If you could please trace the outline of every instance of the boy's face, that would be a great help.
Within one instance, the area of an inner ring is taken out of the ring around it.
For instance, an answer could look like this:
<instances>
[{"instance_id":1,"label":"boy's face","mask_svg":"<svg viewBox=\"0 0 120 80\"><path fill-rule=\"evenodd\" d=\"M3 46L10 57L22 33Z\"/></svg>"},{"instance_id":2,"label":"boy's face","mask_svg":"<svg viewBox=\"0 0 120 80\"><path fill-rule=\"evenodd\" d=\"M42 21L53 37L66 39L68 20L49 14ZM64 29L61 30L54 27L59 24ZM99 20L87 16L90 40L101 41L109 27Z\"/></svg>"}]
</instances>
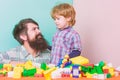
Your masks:
<instances>
[{"instance_id":1,"label":"boy's face","mask_svg":"<svg viewBox=\"0 0 120 80\"><path fill-rule=\"evenodd\" d=\"M69 24L70 19L66 18L65 17L60 15L56 15L56 18L54 20L56 25L58 29L62 30L70 25Z\"/></svg>"}]
</instances>

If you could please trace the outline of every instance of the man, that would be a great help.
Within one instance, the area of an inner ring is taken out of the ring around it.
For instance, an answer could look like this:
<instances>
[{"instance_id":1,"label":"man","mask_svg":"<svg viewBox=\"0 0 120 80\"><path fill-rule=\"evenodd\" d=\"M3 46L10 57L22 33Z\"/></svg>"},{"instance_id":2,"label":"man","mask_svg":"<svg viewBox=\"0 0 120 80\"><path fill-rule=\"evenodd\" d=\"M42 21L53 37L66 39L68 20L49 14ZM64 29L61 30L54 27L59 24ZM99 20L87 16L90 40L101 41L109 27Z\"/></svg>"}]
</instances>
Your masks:
<instances>
[{"instance_id":1,"label":"man","mask_svg":"<svg viewBox=\"0 0 120 80\"><path fill-rule=\"evenodd\" d=\"M44 62L49 63L50 61L50 51L46 48L48 48L47 42L46 41L42 35L39 29L39 27L38 23L33 20L34 19L26 18L28 19L24 19L20 21L16 26L15 24L15 27L13 31L13 35L16 40L22 45L20 46L19 46L10 50L5 52L4 54L3 52L1 56L0 54L2 62L3 63L10 63L15 64L19 62L24 62L28 60L30 60L37 63L41 63Z\"/></svg>"}]
</instances>

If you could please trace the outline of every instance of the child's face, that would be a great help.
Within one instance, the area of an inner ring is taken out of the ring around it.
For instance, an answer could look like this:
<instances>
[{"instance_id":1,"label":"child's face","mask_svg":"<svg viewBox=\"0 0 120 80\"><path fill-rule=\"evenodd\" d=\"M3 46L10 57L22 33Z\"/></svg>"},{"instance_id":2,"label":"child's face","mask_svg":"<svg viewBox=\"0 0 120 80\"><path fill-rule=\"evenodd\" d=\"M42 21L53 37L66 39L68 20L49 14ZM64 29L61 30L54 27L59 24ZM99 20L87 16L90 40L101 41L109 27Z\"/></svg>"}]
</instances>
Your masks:
<instances>
[{"instance_id":1,"label":"child's face","mask_svg":"<svg viewBox=\"0 0 120 80\"><path fill-rule=\"evenodd\" d=\"M65 17L60 15L56 15L56 18L54 20L56 25L58 29L62 30L70 25L68 23L70 19L69 18L65 18Z\"/></svg>"}]
</instances>

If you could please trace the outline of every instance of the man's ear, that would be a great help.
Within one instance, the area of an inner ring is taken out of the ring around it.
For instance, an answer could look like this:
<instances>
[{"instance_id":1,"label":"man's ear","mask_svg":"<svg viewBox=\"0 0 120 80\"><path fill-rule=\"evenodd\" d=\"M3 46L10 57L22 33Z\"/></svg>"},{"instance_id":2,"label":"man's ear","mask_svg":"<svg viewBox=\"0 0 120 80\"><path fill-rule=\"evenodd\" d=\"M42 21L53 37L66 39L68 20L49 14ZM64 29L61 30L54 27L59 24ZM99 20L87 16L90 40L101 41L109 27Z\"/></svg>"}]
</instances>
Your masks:
<instances>
[{"instance_id":1,"label":"man's ear","mask_svg":"<svg viewBox=\"0 0 120 80\"><path fill-rule=\"evenodd\" d=\"M27 36L25 34L21 34L20 37L22 40L26 41L27 40Z\"/></svg>"}]
</instances>

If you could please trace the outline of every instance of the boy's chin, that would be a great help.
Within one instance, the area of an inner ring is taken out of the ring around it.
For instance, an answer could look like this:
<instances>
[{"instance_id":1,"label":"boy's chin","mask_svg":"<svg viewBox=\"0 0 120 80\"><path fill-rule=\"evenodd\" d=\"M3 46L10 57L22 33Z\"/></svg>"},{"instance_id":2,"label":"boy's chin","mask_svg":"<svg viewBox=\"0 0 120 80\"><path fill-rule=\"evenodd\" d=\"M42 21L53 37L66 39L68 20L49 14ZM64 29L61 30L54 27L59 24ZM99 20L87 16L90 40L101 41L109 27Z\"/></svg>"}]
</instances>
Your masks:
<instances>
[{"instance_id":1,"label":"boy's chin","mask_svg":"<svg viewBox=\"0 0 120 80\"><path fill-rule=\"evenodd\" d=\"M59 30L63 30L65 28L58 28Z\"/></svg>"}]
</instances>

